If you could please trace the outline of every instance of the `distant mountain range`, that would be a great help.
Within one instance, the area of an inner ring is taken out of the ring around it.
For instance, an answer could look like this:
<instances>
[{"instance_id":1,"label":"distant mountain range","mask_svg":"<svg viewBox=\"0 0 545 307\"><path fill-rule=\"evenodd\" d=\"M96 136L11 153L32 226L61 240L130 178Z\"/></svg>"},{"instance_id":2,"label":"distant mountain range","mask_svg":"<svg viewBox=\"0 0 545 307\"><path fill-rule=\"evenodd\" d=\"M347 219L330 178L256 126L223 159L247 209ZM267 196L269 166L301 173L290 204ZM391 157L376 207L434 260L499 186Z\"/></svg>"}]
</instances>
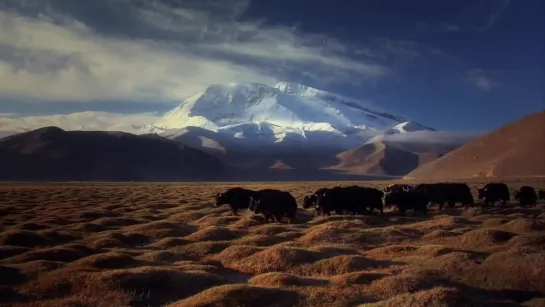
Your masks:
<instances>
[{"instance_id":1,"label":"distant mountain range","mask_svg":"<svg viewBox=\"0 0 545 307\"><path fill-rule=\"evenodd\" d=\"M311 169L325 169L341 171L353 171L364 170L374 175L403 175L431 158L410 159L396 162L401 167L385 168L362 167L358 161L347 161L340 153L362 145L373 146L394 135L401 135L418 131L435 132L436 130L353 99L299 84L282 82L273 87L254 83L244 83L224 85L212 85L204 91L183 101L180 105L164 115L159 121L144 127L144 132L151 132L188 145L219 157L225 163L236 168ZM422 143L416 153L408 151L410 156L437 157L461 144L444 144L440 147L427 143ZM375 163L391 164L383 159L390 160L391 154L384 158L374 155ZM391 144L400 142L390 140L387 152L391 152ZM406 145L397 152L407 152Z\"/></svg>"},{"instance_id":2,"label":"distant mountain range","mask_svg":"<svg viewBox=\"0 0 545 307\"><path fill-rule=\"evenodd\" d=\"M116 132L94 131L65 131L56 127L47 127L6 137L0 140L0 180L141 180L145 181L186 180L274 180L283 178L285 173L293 180L328 179L331 174L353 174L387 178L453 178L506 176L510 174L532 175L545 173L541 170L545 128L543 111L485 136L440 131L339 95L292 83L280 83L273 87L252 83L213 85L201 93L185 100L155 123L145 124L141 135Z\"/></svg>"}]
</instances>

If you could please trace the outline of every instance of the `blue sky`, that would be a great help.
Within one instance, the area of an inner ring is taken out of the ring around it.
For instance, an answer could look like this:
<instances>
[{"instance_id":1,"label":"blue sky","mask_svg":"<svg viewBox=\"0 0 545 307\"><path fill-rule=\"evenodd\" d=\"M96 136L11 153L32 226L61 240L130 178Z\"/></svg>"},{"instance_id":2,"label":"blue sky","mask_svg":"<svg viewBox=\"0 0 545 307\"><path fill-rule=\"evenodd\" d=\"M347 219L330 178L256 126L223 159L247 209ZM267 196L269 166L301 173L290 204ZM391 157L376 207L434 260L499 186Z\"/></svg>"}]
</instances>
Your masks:
<instances>
[{"instance_id":1,"label":"blue sky","mask_svg":"<svg viewBox=\"0 0 545 307\"><path fill-rule=\"evenodd\" d=\"M425 1L362 0L358 1L244 0L104 0L83 1L63 0L3 0L0 7L0 113L16 113L25 120L16 120L13 114L0 114L0 131L31 124L38 119L29 115L41 115L39 123L48 122L44 116L54 116L55 120L68 120L62 114L85 111L132 114L129 126L155 115L149 112L163 112L212 83L252 81L273 84L278 81L297 82L371 102L395 113L441 130L476 131L489 130L545 108L544 86L545 82L545 8L542 1L477 0ZM72 122L93 120L95 113L87 112L85 116L69 118ZM122 116L112 117L117 122L125 120Z\"/></svg>"}]
</instances>

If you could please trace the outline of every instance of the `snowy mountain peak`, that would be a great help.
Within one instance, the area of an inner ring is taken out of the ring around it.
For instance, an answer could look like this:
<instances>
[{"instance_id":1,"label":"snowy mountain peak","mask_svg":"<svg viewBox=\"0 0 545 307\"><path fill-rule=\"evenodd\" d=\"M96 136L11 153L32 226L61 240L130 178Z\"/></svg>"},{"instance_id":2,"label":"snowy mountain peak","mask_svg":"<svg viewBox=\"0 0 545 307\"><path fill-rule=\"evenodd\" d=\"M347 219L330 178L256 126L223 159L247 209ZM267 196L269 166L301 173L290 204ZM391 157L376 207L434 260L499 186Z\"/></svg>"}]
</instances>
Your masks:
<instances>
[{"instance_id":1,"label":"snowy mountain peak","mask_svg":"<svg viewBox=\"0 0 545 307\"><path fill-rule=\"evenodd\" d=\"M279 90L281 92L287 94L303 96L315 96L321 94L326 93L325 91L319 90L318 89L303 85L294 83L282 82L280 82L275 85L275 88Z\"/></svg>"},{"instance_id":2,"label":"snowy mountain peak","mask_svg":"<svg viewBox=\"0 0 545 307\"><path fill-rule=\"evenodd\" d=\"M258 83L246 83L214 84L202 92L183 101L180 105L164 115L162 119L143 128L147 132L163 133L173 129L179 129L192 126L206 129L230 137L251 139L255 138L279 141L291 140L307 140L314 137L318 141L336 142L345 146L359 145L371 138L390 129L411 129L419 125L382 111L378 111L362 102L347 98L333 93L294 83L280 82L273 87Z\"/></svg>"},{"instance_id":3,"label":"snowy mountain peak","mask_svg":"<svg viewBox=\"0 0 545 307\"><path fill-rule=\"evenodd\" d=\"M400 133L412 132L417 131L427 130L431 131L435 131L435 129L430 128L415 122L411 121L406 121L408 122L403 122L394 126L388 130L383 133L389 135Z\"/></svg>"}]
</instances>

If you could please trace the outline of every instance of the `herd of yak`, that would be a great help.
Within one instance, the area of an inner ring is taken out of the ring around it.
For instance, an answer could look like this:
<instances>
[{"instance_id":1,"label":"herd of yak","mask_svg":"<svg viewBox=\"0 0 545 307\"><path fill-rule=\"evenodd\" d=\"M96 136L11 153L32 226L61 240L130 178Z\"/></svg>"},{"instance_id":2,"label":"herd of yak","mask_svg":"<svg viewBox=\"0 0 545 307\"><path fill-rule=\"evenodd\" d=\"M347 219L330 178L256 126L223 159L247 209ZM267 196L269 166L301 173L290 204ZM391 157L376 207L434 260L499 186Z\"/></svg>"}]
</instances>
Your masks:
<instances>
[{"instance_id":1,"label":"herd of yak","mask_svg":"<svg viewBox=\"0 0 545 307\"><path fill-rule=\"evenodd\" d=\"M426 216L428 206L438 205L440 211L446 203L451 208L460 203L465 209L476 204L468 185L464 183L429 183L416 185L392 184L381 190L372 187L352 186L344 187L322 188L309 195L305 196L302 203L302 208L307 209L313 207L315 215L346 214L364 215L371 214L376 210L382 215L384 207L391 208L393 205L402 216L409 209L415 214L419 213ZM214 206L219 206L225 204L229 205L234 215L240 210L249 209L256 214L264 214L266 223L270 220L280 222L282 217L286 217L291 221L295 220L297 209L297 201L289 192L272 189L265 189L256 191L239 187L235 187L217 195ZM480 205L485 206L492 206L497 202L501 202L503 206L511 199L508 187L505 183L489 183L481 188L477 188ZM512 194L520 206L533 206L537 204L538 199L545 199L545 190L541 189L537 192L532 186L523 186Z\"/></svg>"}]
</instances>

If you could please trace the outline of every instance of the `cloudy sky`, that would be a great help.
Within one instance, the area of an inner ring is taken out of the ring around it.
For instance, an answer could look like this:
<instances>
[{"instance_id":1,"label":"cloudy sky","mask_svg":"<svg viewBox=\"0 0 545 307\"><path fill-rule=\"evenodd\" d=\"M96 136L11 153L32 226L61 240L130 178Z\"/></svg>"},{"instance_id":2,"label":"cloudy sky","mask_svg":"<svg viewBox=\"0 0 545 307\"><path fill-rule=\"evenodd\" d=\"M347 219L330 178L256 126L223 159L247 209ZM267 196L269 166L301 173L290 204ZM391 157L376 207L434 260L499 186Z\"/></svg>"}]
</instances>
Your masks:
<instances>
[{"instance_id":1,"label":"cloudy sky","mask_svg":"<svg viewBox=\"0 0 545 307\"><path fill-rule=\"evenodd\" d=\"M152 123L156 117L213 83L258 82L274 85L278 81L297 82L372 102L392 112L442 130L489 130L545 108L544 15L543 1L475 0L416 1L388 0L326 0L322 1L298 0L1 0L0 8L0 131L34 128L46 125L58 125L68 129L88 128L132 131L144 123Z\"/></svg>"}]
</instances>

